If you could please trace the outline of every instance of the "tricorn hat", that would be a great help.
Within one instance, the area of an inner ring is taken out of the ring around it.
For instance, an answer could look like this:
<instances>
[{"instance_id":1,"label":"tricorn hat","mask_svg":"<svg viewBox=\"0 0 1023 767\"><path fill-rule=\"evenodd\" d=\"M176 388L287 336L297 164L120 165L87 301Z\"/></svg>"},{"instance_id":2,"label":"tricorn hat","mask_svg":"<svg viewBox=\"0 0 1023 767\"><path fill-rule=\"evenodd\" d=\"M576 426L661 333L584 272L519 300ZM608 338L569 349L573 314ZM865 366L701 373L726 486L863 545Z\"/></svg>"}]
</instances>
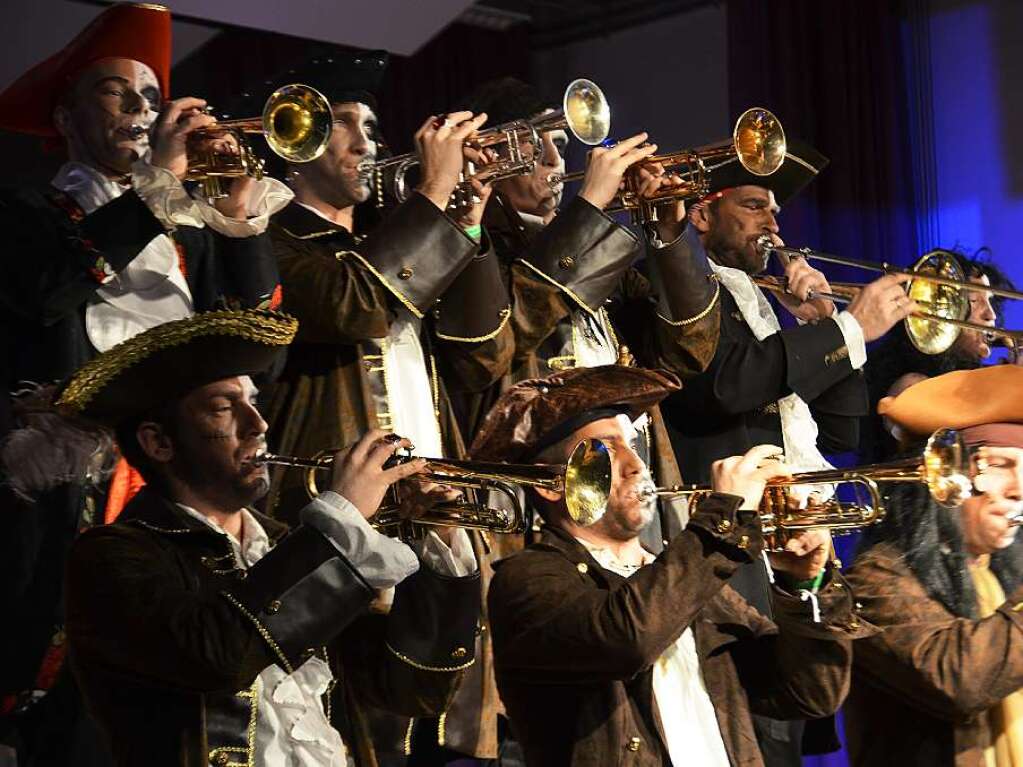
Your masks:
<instances>
[{"instance_id":1,"label":"tricorn hat","mask_svg":"<svg viewBox=\"0 0 1023 767\"><path fill-rule=\"evenodd\" d=\"M592 368L574 368L543 378L525 380L515 385L501 396L487 415L469 451L471 458L482 461L519 463L529 461L546 448L564 439L590 422L623 413L634 419L681 387L679 379L668 371L609 365Z\"/></svg>"},{"instance_id":2,"label":"tricorn hat","mask_svg":"<svg viewBox=\"0 0 1023 767\"><path fill-rule=\"evenodd\" d=\"M821 172L828 165L829 160L810 146L798 140L789 139L787 143L785 157L780 167L772 174L764 176L757 175L747 170L735 155L719 164L708 166L710 173L710 194L739 186L753 185L768 189L774 193L777 204L782 207L791 200Z\"/></svg>"},{"instance_id":3,"label":"tricorn hat","mask_svg":"<svg viewBox=\"0 0 1023 767\"><path fill-rule=\"evenodd\" d=\"M155 72L164 98L168 96L171 59L171 15L167 7L145 3L119 3L106 9L61 50L30 69L0 93L0 128L50 138L59 136L53 121L53 112L65 90L74 83L79 73L90 65L104 59L125 58L147 64Z\"/></svg>"},{"instance_id":4,"label":"tricorn hat","mask_svg":"<svg viewBox=\"0 0 1023 767\"><path fill-rule=\"evenodd\" d=\"M926 379L909 387L896 396L883 398L878 405L878 412L913 434L923 436L945 426L962 430L967 442L1006 446L1023 447L1023 368L1012 365L993 365L971 370L957 371Z\"/></svg>"},{"instance_id":5,"label":"tricorn hat","mask_svg":"<svg viewBox=\"0 0 1023 767\"><path fill-rule=\"evenodd\" d=\"M544 99L535 87L514 77L505 77L487 82L477 88L473 93L458 104L459 108L467 109L477 114L485 112L488 116L488 124L497 125L517 120L529 119L549 109L553 109L559 106L551 100Z\"/></svg>"},{"instance_id":6,"label":"tricorn hat","mask_svg":"<svg viewBox=\"0 0 1023 767\"><path fill-rule=\"evenodd\" d=\"M259 373L268 370L294 337L299 322L290 316L265 310L207 312L156 326L119 344L83 365L64 385L57 399L57 406L69 413L111 427L150 411L203 385L234 376Z\"/></svg>"}]
</instances>

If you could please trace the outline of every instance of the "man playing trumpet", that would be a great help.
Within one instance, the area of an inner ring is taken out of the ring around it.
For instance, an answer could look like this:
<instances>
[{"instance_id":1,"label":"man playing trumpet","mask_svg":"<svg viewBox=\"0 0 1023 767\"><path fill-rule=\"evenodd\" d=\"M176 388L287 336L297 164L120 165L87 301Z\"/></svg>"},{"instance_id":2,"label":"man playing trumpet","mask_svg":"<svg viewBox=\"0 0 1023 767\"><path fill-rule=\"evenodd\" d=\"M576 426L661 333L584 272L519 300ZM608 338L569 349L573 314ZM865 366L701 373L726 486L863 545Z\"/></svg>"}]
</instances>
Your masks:
<instances>
[{"instance_id":1,"label":"man playing trumpet","mask_svg":"<svg viewBox=\"0 0 1023 767\"><path fill-rule=\"evenodd\" d=\"M828 568L820 592L797 597L797 580L817 576L826 561L830 539L825 533L811 532L793 539L772 591L775 622L755 610L726 584L737 567L760 556L763 541L756 512L766 480L787 473L774 446L760 445L743 456L716 462L713 474L714 494L702 502L687 527L656 557L639 544L639 534L652 515L649 475L636 452L634 419L679 387L678 379L665 372L612 366L575 370L520 383L503 395L487 418L471 452L473 459L564 464L578 440L598 438L608 446L611 459L611 493L603 517L587 526L569 515L563 493L537 489L529 499L548 524L540 542L498 564L489 597L498 686L529 765L637 764L761 765L750 712L783 718L830 715L840 704L848 686L852 639L871 632L852 616L853 599L837 571Z\"/></svg>"},{"instance_id":2,"label":"man playing trumpet","mask_svg":"<svg viewBox=\"0 0 1023 767\"><path fill-rule=\"evenodd\" d=\"M293 515L303 523L291 530L251 509L270 487L266 467L259 462L268 429L256 407L252 376L270 367L294 336L297 322L273 312L214 312L159 326L111 350L80 370L63 389L58 404L73 415L114 428L122 452L149 482L115 523L86 532L73 546L68 567L68 631L72 661L90 710L105 731L118 764L304 765L374 764L373 746L366 728L365 709L369 705L409 717L441 712L464 668L472 664L480 595L477 564L463 530L427 537L419 553L368 525L391 484L423 470L421 460L386 468L387 459L408 441L375 429L334 458L330 489ZM377 590L395 588L394 604L386 616L367 612Z\"/></svg>"},{"instance_id":3,"label":"man playing trumpet","mask_svg":"<svg viewBox=\"0 0 1023 767\"><path fill-rule=\"evenodd\" d=\"M898 426L907 439L904 447L916 453L919 437L946 425L957 428L976 455L970 474L974 492L957 509L942 508L922 485L900 485L888 500L889 512L885 520L869 532L848 576L862 605L862 615L884 631L856 644L853 683L846 709L846 732L853 765L930 764L963 767L1009 767L1023 760L1023 542L1017 537L1023 503L1023 371L1012 365L949 373L919 382L880 403L879 412Z\"/></svg>"}]
</instances>

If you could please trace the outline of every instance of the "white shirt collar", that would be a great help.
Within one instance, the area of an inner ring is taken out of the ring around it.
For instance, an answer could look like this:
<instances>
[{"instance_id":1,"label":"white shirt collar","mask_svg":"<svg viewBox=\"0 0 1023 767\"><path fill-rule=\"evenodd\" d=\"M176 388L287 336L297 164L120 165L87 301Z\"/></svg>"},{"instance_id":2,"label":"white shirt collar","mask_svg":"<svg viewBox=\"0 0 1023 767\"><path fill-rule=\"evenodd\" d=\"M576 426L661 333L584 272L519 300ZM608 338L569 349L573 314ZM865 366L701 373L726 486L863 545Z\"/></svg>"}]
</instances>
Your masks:
<instances>
[{"instance_id":1,"label":"white shirt collar","mask_svg":"<svg viewBox=\"0 0 1023 767\"><path fill-rule=\"evenodd\" d=\"M248 567L254 564L266 554L270 548L269 538L264 528L254 516L245 508L241 508L242 536L241 542L221 527L217 521L180 502L178 506L190 516L201 521L214 530L227 537L241 566Z\"/></svg>"}]
</instances>

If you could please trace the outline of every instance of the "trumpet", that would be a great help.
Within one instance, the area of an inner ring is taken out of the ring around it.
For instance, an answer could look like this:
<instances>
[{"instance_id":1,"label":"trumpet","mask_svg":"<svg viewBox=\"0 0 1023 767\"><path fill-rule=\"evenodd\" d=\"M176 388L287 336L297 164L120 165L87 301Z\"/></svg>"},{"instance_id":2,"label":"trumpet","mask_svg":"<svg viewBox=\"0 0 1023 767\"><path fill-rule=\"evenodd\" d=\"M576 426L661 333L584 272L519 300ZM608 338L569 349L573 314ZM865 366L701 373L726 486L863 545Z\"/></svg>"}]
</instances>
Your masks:
<instances>
[{"instance_id":1,"label":"trumpet","mask_svg":"<svg viewBox=\"0 0 1023 767\"><path fill-rule=\"evenodd\" d=\"M250 176L258 180L263 177L264 162L251 147L245 134L262 134L273 152L291 163L304 163L318 158L326 148L332 132L333 117L329 101L317 90L307 85L291 84L275 90L266 101L261 117L226 120L195 131L189 137L189 158L185 180L198 182L204 197L209 201L226 197L222 179ZM209 141L232 136L238 146L238 155L216 152L209 148Z\"/></svg>"},{"instance_id":2,"label":"trumpet","mask_svg":"<svg viewBox=\"0 0 1023 767\"><path fill-rule=\"evenodd\" d=\"M925 354L939 354L950 348L963 329L977 331L992 339L999 338L1014 353L1023 339L1023 331L995 327L966 320L970 312L969 291L983 291L1011 299L1023 300L1023 292L970 283L951 252L938 249L925 254L908 270L883 262L879 263L837 256L805 248L797 249L774 245L769 235L762 235L756 245L765 256L773 252L793 257L800 257L896 275L908 275L913 278L906 287L907 296L926 309L912 314L904 320L907 334L916 348ZM844 303L851 302L864 286L856 283L833 283L831 293L813 293L807 299L822 298ZM774 278L761 276L753 279L760 286L773 291L784 292L785 283Z\"/></svg>"},{"instance_id":3,"label":"trumpet","mask_svg":"<svg viewBox=\"0 0 1023 767\"><path fill-rule=\"evenodd\" d=\"M599 144L607 137L610 127L610 107L601 89L592 81L580 78L571 82L564 91L561 109L530 119L515 120L477 132L467 143L474 149L489 149L497 153L497 159L479 168L467 159L452 199L455 205L472 196L471 180L490 183L534 172L540 149L541 134L566 128L580 141L589 145ZM360 165L360 173L369 179L375 191L377 208L384 207L389 196L399 203L406 201L410 191L409 172L420 165L420 158L414 152Z\"/></svg>"},{"instance_id":4,"label":"trumpet","mask_svg":"<svg viewBox=\"0 0 1023 767\"><path fill-rule=\"evenodd\" d=\"M793 533L814 528L827 528L834 534L846 534L880 522L887 514L879 484L902 482L916 482L926 484L933 499L944 508L955 508L972 494L970 453L959 431L944 427L931 434L921 457L845 469L840 468L795 473L789 476L769 480L759 510L761 525L768 550L780 551ZM810 500L806 508L799 508L793 501L790 488L801 486L823 485L851 484L865 491L870 501L842 502L832 498L821 501ZM699 513L699 501L714 492L709 485L686 485L648 490L644 495L658 497L692 497L695 504L690 513Z\"/></svg>"},{"instance_id":5,"label":"trumpet","mask_svg":"<svg viewBox=\"0 0 1023 767\"><path fill-rule=\"evenodd\" d=\"M787 145L783 126L776 116L767 109L754 107L742 113L735 124L731 140L695 149L685 149L669 153L650 156L637 165L641 168L661 167L664 172L679 177L678 182L660 189L655 195L645 197L639 194L639 176L633 168L626 174L624 187L607 210L611 212L630 211L635 224L657 221L657 207L665 203L705 197L710 191L712 175L715 170L736 161L754 175L769 176L784 163ZM564 174L550 174L547 182L553 185L580 180L585 177L585 171Z\"/></svg>"},{"instance_id":6,"label":"trumpet","mask_svg":"<svg viewBox=\"0 0 1023 767\"><path fill-rule=\"evenodd\" d=\"M566 465L544 464L524 465L435 458L428 458L424 473L414 475L418 478L468 490L477 497L436 505L423 516L412 520L414 525L461 527L503 534L520 533L526 530L526 517L514 486L541 488L563 493L570 514L582 524L588 524L603 515L611 488L611 464L609 450L603 442L592 439L578 443ZM320 493L316 473L331 470L336 449L319 452L310 459L264 453L255 457L254 463L305 469L306 490L312 499ZM401 499L396 488L392 486L389 497L369 521L376 528L401 528L408 521L399 514ZM488 506L480 500L493 490L505 499L510 510ZM387 460L386 469L418 458L402 450Z\"/></svg>"}]
</instances>

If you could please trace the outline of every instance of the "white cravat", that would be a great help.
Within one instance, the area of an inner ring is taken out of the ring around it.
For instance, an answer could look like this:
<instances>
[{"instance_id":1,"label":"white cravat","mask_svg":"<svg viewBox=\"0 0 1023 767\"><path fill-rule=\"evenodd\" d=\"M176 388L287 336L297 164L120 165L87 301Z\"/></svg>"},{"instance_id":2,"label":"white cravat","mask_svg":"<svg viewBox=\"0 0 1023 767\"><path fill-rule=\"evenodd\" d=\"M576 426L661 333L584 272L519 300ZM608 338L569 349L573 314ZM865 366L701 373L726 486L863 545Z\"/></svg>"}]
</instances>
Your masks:
<instances>
[{"instance_id":1,"label":"white cravat","mask_svg":"<svg viewBox=\"0 0 1023 767\"><path fill-rule=\"evenodd\" d=\"M139 254L118 274L111 273L97 291L96 298L86 306L86 330L91 343L100 352L106 351L118 343L162 323L191 316L193 309L191 293L178 264L178 253L173 241L165 234L160 234L148 243ZM70 195L87 215L122 195L129 188L104 176L88 165L78 162L67 162L59 171L52 183L54 187ZM194 224L202 225L201 219Z\"/></svg>"},{"instance_id":2,"label":"white cravat","mask_svg":"<svg viewBox=\"0 0 1023 767\"><path fill-rule=\"evenodd\" d=\"M795 472L832 468L817 447L818 429L807 404L795 392L782 398L778 402L786 460ZM780 325L765 295L751 280L746 272L711 262L711 266L721 283L734 298L741 314L753 333L760 341L780 331Z\"/></svg>"},{"instance_id":3,"label":"white cravat","mask_svg":"<svg viewBox=\"0 0 1023 767\"><path fill-rule=\"evenodd\" d=\"M443 444L433 399L433 390L423 348L420 340L421 320L413 315L405 306L397 308L395 319L390 323L388 334L382 343L382 349L387 405L391 418L391 431L411 440L418 455L429 457L443 457ZM300 206L335 226L340 226L314 207L298 201Z\"/></svg>"},{"instance_id":4,"label":"white cravat","mask_svg":"<svg viewBox=\"0 0 1023 767\"><path fill-rule=\"evenodd\" d=\"M721 734L720 727L701 672L692 628L687 627L676 642L669 646L653 666L653 692L664 730L667 749L673 765L699 765L703 767L729 767L729 761ZM641 568L620 563L610 551L595 547L586 541L576 538L603 568L628 578ZM656 558L648 552L644 552L643 567Z\"/></svg>"},{"instance_id":5,"label":"white cravat","mask_svg":"<svg viewBox=\"0 0 1023 767\"><path fill-rule=\"evenodd\" d=\"M207 203L190 197L173 173L140 160L132 166L131 185L122 185L108 178L87 164L74 161L63 164L52 182L54 187L71 196L87 215L119 197L131 187L136 191L160 222L169 230L177 226L209 227L227 237L247 237L264 232L270 216L290 201L293 193L279 181L265 177L251 194L247 221L229 219ZM167 234L159 234L117 274L110 272L86 308L86 331L92 345L101 352L156 325L190 316L194 309L191 293L180 267L177 246Z\"/></svg>"}]
</instances>

